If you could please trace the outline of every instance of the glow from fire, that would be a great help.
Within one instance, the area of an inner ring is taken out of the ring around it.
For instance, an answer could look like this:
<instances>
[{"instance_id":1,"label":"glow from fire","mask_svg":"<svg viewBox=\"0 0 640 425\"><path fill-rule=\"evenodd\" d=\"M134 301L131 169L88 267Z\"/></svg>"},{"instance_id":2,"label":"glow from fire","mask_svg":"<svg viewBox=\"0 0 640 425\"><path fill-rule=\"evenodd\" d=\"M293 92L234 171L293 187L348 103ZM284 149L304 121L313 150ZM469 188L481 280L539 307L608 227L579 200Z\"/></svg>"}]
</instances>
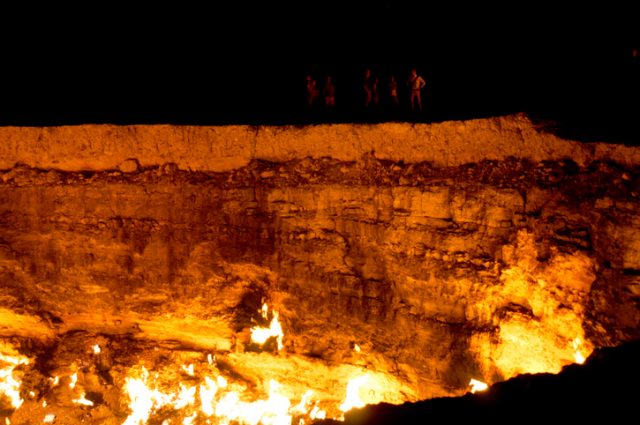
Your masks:
<instances>
[{"instance_id":1,"label":"glow from fire","mask_svg":"<svg viewBox=\"0 0 640 425\"><path fill-rule=\"evenodd\" d=\"M16 409L22 405L23 400L20 396L20 390L21 382L14 374L14 370L17 366L30 363L26 357L19 355L5 355L0 352L0 365L2 366L0 369L0 394L4 394L10 401L12 406Z\"/></svg>"},{"instance_id":2,"label":"glow from fire","mask_svg":"<svg viewBox=\"0 0 640 425\"><path fill-rule=\"evenodd\" d=\"M194 365L192 364L187 365L189 366L182 365L181 367L184 372L188 375L193 377L195 374L194 369Z\"/></svg>"},{"instance_id":3,"label":"glow from fire","mask_svg":"<svg viewBox=\"0 0 640 425\"><path fill-rule=\"evenodd\" d=\"M150 422L157 423L168 420L161 415L173 415L178 414L182 424L203 423L232 423L256 425L261 424L285 425L309 423L314 420L330 417L325 409L330 408L337 415L350 409L385 400L383 393L388 384L388 378L367 373L357 376L346 383L346 396L343 403L314 400L314 391L307 390L297 397L288 389L275 379L268 380L265 385L266 392L256 398L251 388L240 382L229 382L223 375L211 376L204 376L198 385L190 386L180 383L176 389L170 380L159 382L157 373L153 379L145 367L137 367L130 370L129 375L125 380L124 391L128 395L131 412L123 425L138 425ZM173 372L162 373L167 377L174 376ZM320 405L325 402L326 407Z\"/></svg>"},{"instance_id":4,"label":"glow from fire","mask_svg":"<svg viewBox=\"0 0 640 425\"><path fill-rule=\"evenodd\" d=\"M192 415L184 418L182 424L185 425L192 425L194 422L197 416L197 413L193 413Z\"/></svg>"},{"instance_id":5,"label":"glow from fire","mask_svg":"<svg viewBox=\"0 0 640 425\"><path fill-rule=\"evenodd\" d=\"M470 392L473 394L477 393L475 392L479 392L486 391L488 388L488 384L487 384L483 382L472 378L469 383L468 385L471 387Z\"/></svg>"},{"instance_id":6,"label":"glow from fire","mask_svg":"<svg viewBox=\"0 0 640 425\"><path fill-rule=\"evenodd\" d=\"M101 353L101 349L99 345L97 344L96 344L92 346L93 353L96 354L96 355Z\"/></svg>"},{"instance_id":7,"label":"glow from fire","mask_svg":"<svg viewBox=\"0 0 640 425\"><path fill-rule=\"evenodd\" d=\"M75 399L72 400L73 403L86 406L93 406L94 404L92 401L85 398L85 393L83 392L80 396L79 398Z\"/></svg>"},{"instance_id":8,"label":"glow from fire","mask_svg":"<svg viewBox=\"0 0 640 425\"><path fill-rule=\"evenodd\" d=\"M572 342L572 346L574 351L574 359L577 364L582 364L586 361L585 357L581 354L582 345L582 341L580 337L576 337Z\"/></svg>"},{"instance_id":9,"label":"glow from fire","mask_svg":"<svg viewBox=\"0 0 640 425\"><path fill-rule=\"evenodd\" d=\"M70 381L69 386L70 389L74 389L75 386L77 382L77 373L73 373L70 377Z\"/></svg>"},{"instance_id":10,"label":"glow from fire","mask_svg":"<svg viewBox=\"0 0 640 425\"><path fill-rule=\"evenodd\" d=\"M346 392L346 397L343 403L339 407L341 411L346 412L354 408L359 408L364 407L366 403L361 399L360 394L361 392L369 382L369 378L366 374L352 379L348 382Z\"/></svg>"},{"instance_id":11,"label":"glow from fire","mask_svg":"<svg viewBox=\"0 0 640 425\"><path fill-rule=\"evenodd\" d=\"M143 367L139 378L126 377L125 382L125 391L128 395L130 400L129 407L133 411L127 418L123 425L132 425L145 424L150 416L153 409L157 409L167 404L167 396L156 389L152 390L148 388L147 384L148 376L148 371Z\"/></svg>"},{"instance_id":12,"label":"glow from fire","mask_svg":"<svg viewBox=\"0 0 640 425\"><path fill-rule=\"evenodd\" d=\"M260 423L265 424L278 424L287 425L291 423L290 404L289 399L279 393L281 386L277 381L271 380L269 384L269 396L267 400L259 400L252 402L244 402L240 400L238 392L229 392L219 401L216 407L216 416L222 418L226 421L235 421L248 424L256 425Z\"/></svg>"},{"instance_id":13,"label":"glow from fire","mask_svg":"<svg viewBox=\"0 0 640 425\"><path fill-rule=\"evenodd\" d=\"M53 423L55 419L55 414L49 413L47 414L46 414L43 420L43 423Z\"/></svg>"},{"instance_id":14,"label":"glow from fire","mask_svg":"<svg viewBox=\"0 0 640 425\"><path fill-rule=\"evenodd\" d=\"M283 347L283 341L284 335L282 327L279 321L279 316L277 311L273 310L272 313L272 318L269 327L264 327L256 326L251 329L251 342L262 345L270 338L275 337L277 341L278 349L280 351ZM268 318L268 305L264 303L261 310L262 317L266 319Z\"/></svg>"}]
</instances>

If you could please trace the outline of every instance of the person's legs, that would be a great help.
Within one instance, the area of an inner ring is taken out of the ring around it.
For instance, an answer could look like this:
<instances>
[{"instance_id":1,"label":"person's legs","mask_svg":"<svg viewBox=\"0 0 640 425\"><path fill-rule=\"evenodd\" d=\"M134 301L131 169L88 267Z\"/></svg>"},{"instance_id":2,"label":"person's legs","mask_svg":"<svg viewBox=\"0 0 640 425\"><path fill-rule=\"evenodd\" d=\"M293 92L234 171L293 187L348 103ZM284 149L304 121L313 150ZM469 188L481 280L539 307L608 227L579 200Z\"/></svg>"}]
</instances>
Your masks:
<instances>
[{"instance_id":1,"label":"person's legs","mask_svg":"<svg viewBox=\"0 0 640 425\"><path fill-rule=\"evenodd\" d=\"M417 90L412 90L411 95L411 103L412 111L421 111L421 96L419 91Z\"/></svg>"}]
</instances>

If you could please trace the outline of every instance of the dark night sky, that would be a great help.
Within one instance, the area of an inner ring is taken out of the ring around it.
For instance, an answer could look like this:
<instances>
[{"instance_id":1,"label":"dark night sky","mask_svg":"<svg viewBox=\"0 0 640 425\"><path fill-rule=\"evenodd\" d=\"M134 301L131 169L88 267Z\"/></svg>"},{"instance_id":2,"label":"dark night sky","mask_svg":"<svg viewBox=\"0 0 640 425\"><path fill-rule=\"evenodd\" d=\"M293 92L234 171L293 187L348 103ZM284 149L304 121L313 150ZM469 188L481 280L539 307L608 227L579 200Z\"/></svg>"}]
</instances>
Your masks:
<instances>
[{"instance_id":1,"label":"dark night sky","mask_svg":"<svg viewBox=\"0 0 640 425\"><path fill-rule=\"evenodd\" d=\"M426 103L431 110L417 120L433 121L468 118L523 111L579 127L587 137L596 138L605 134L633 140L633 121L637 121L640 66L631 59L631 48L639 45L631 10L584 9L563 11L537 3L523 4L520 10L456 4L446 10L436 9L425 2L401 1L305 2L294 6L265 4L258 6L236 2L230 6L217 6L214 13L206 9L170 8L137 11L111 8L82 11L79 19L58 10L40 10L37 16L27 13L3 13L2 19L15 25L1 35L3 56L0 73L0 125L40 125L94 123L183 123L187 124L262 123L288 124L304 122L304 76L310 71L320 79L324 73L332 73L338 89L339 110L335 121L358 121L364 118L355 113L359 79L365 66L383 75L394 72L402 83L413 65L428 80Z\"/></svg>"}]
</instances>

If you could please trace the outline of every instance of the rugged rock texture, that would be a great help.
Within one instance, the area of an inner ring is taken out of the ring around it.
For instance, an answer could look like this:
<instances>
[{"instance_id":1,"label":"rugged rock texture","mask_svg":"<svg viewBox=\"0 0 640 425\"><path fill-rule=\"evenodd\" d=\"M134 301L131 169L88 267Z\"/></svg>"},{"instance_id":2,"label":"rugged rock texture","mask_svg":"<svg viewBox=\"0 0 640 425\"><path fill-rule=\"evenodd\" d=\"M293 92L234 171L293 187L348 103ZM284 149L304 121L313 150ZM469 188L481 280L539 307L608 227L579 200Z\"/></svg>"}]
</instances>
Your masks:
<instances>
[{"instance_id":1,"label":"rugged rock texture","mask_svg":"<svg viewBox=\"0 0 640 425\"><path fill-rule=\"evenodd\" d=\"M640 163L640 155L636 149L618 145L595 143L584 144L559 138L551 134L539 132L525 115L467 121L455 121L432 124L387 123L371 125L352 125L348 124L274 127L230 126L209 127L157 125L151 126L125 126L99 125L48 127L0 127L0 169L9 169L19 162L36 168L74 171L118 169L124 162L136 158L144 168L174 162L181 170L204 171L228 171L246 166L253 160L284 162L296 159L328 157L342 161L358 161L363 155L374 152L377 159L410 163L429 162L437 166L455 166L487 160L503 160L510 157L527 159L535 163L545 160L558 160L569 158L581 165L596 161L612 161L630 166Z\"/></svg>"},{"instance_id":2,"label":"rugged rock texture","mask_svg":"<svg viewBox=\"0 0 640 425\"><path fill-rule=\"evenodd\" d=\"M219 358L218 372L226 371L256 391L270 378L285 375L293 400L311 387L328 403L343 400L346 381L365 369L389 379L369 400L398 402L465 393L470 377L494 382L525 372L555 372L595 348L640 337L640 220L640 150L621 146L580 144L537 132L524 116L429 125L323 126L304 128L208 128L83 126L45 129L0 128L0 266L0 335L11 349L28 356L33 366L22 366L24 408L1 410L27 424L29 414L20 412L56 394L46 381L54 373L64 377L79 369L96 405L90 411L91 421L120 424L129 412L120 391L130 368L192 362L207 369L206 352ZM279 312L285 335L283 351L268 344L262 354L249 340L249 328L264 321L258 313L263 300ZM97 340L110 354L108 364L97 367L89 349ZM61 416L88 414L67 401Z\"/></svg>"}]
</instances>

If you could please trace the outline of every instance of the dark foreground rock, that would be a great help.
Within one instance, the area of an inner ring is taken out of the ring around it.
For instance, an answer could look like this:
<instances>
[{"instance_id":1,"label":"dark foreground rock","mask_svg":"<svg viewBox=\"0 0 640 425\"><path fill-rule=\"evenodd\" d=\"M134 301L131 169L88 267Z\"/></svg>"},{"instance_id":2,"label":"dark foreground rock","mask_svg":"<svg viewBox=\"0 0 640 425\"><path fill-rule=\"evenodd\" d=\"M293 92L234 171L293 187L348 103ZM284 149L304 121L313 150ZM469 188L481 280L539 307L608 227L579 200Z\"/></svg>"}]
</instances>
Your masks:
<instances>
[{"instance_id":1,"label":"dark foreground rock","mask_svg":"<svg viewBox=\"0 0 640 425\"><path fill-rule=\"evenodd\" d=\"M397 406L384 403L355 410L346 415L345 425L367 425L429 423L462 423L466 422L489 423L560 423L564 421L568 423L592 423L600 419L607 423L625 423L637 416L637 401L640 394L637 383L640 378L640 339L617 347L597 349L584 365L569 365L556 375L550 374L522 375L491 386L486 392L466 395L458 398L440 398ZM333 421L323 421L325 425Z\"/></svg>"}]
</instances>

